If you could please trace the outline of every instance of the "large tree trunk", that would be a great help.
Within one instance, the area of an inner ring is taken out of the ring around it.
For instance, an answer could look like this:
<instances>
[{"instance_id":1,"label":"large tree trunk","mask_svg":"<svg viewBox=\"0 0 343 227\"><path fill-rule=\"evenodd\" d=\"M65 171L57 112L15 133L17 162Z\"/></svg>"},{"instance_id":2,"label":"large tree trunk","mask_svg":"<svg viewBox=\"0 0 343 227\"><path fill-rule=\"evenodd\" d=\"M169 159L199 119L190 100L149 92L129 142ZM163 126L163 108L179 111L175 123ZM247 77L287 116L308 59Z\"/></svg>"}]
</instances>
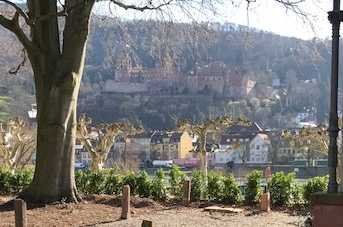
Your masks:
<instances>
[{"instance_id":1,"label":"large tree trunk","mask_svg":"<svg viewBox=\"0 0 343 227\"><path fill-rule=\"evenodd\" d=\"M68 82L59 86L52 86L50 90L42 97L38 107L37 149L36 167L33 181L29 188L25 193L26 198L32 201L43 202L57 201L64 198L70 201L77 201L77 196L74 178L74 156L76 129L76 109L79 86L79 82Z\"/></svg>"},{"instance_id":2,"label":"large tree trunk","mask_svg":"<svg viewBox=\"0 0 343 227\"><path fill-rule=\"evenodd\" d=\"M85 61L85 50L89 27L89 20L90 14L94 1L75 0L71 0L65 3L68 10L70 9L68 14L65 18L65 23L63 35L63 46L61 49L60 36L57 18L53 16L41 21L37 22L32 32L32 40L40 49L39 53L28 53L31 64L33 69L36 89L37 113L37 147L36 166L33 180L29 187L20 196L32 202L51 202L65 200L75 202L78 200L74 177L74 155L76 132L76 111L78 94ZM30 14L37 18L58 12L55 0L28 0L28 7L30 10Z\"/></svg>"}]
</instances>

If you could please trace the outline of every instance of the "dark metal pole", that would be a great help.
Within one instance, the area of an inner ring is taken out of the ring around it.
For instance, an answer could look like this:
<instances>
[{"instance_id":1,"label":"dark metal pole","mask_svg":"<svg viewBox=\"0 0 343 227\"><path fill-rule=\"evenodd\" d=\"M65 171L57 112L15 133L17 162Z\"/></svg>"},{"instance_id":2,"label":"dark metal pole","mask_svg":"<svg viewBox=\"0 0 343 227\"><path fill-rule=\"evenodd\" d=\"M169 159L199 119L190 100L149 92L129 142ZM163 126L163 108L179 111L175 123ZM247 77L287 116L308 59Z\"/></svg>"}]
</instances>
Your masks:
<instances>
[{"instance_id":1,"label":"dark metal pole","mask_svg":"<svg viewBox=\"0 0 343 227\"><path fill-rule=\"evenodd\" d=\"M338 191L337 176L336 170L337 166L337 155L338 151L337 144L337 138L339 130L338 125L337 101L338 99L338 89L339 55L339 36L341 17L340 4L340 0L333 0L333 11L329 12L329 20L332 25L332 54L331 77L331 87L330 106L329 129L329 133L330 139L328 159L329 174L328 193L335 193Z\"/></svg>"}]
</instances>

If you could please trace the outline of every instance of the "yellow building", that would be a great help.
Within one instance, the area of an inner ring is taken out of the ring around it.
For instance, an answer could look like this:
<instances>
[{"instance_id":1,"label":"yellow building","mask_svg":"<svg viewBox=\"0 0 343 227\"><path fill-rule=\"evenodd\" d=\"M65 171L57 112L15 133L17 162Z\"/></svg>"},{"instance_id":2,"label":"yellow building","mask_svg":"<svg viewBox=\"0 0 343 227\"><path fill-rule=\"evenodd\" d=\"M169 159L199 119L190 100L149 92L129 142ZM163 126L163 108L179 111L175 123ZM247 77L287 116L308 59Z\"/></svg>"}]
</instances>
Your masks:
<instances>
[{"instance_id":1,"label":"yellow building","mask_svg":"<svg viewBox=\"0 0 343 227\"><path fill-rule=\"evenodd\" d=\"M151 140L151 160L166 160L183 159L193 156L190 152L193 148L192 141L192 137L189 133L185 131L186 132L156 132L152 135Z\"/></svg>"},{"instance_id":2,"label":"yellow building","mask_svg":"<svg viewBox=\"0 0 343 227\"><path fill-rule=\"evenodd\" d=\"M181 136L180 141L178 148L178 156L180 159L184 159L193 156L193 155L189 152L193 150L193 137L186 131L184 131Z\"/></svg>"}]
</instances>

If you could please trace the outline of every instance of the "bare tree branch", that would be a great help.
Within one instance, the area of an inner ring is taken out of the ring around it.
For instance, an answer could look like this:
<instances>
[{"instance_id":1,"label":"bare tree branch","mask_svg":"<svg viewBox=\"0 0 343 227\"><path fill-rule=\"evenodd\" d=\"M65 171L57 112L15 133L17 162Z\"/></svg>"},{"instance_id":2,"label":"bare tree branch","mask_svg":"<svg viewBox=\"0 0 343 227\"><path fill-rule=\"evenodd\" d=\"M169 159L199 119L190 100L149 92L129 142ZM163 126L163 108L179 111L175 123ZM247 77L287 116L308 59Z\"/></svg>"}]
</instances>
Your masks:
<instances>
[{"instance_id":1,"label":"bare tree branch","mask_svg":"<svg viewBox=\"0 0 343 227\"><path fill-rule=\"evenodd\" d=\"M7 0L0 0L0 4L2 2L9 5L15 9L17 13L18 11L19 15L23 17L25 21L28 25L32 25L32 23L30 21L29 17L17 4Z\"/></svg>"},{"instance_id":2,"label":"bare tree branch","mask_svg":"<svg viewBox=\"0 0 343 227\"><path fill-rule=\"evenodd\" d=\"M306 11L305 13L299 6L299 4L304 2L307 0L273 0L276 1L278 3L282 4L286 9L291 11L295 13L304 17L307 17ZM248 1L250 0L246 0Z\"/></svg>"},{"instance_id":3,"label":"bare tree branch","mask_svg":"<svg viewBox=\"0 0 343 227\"><path fill-rule=\"evenodd\" d=\"M23 30L20 26L19 21L20 12L16 10L14 14L11 19L7 18L4 16L0 14L0 25L15 34L18 39L22 44L29 54L31 54L37 49L31 41L27 36ZM0 0L0 1L4 1L2 0Z\"/></svg>"},{"instance_id":4,"label":"bare tree branch","mask_svg":"<svg viewBox=\"0 0 343 227\"><path fill-rule=\"evenodd\" d=\"M18 73L22 66L23 67L25 65L27 58L25 50L25 48L23 48L22 51L22 60L16 67L9 70L9 74L10 74L14 75Z\"/></svg>"},{"instance_id":5,"label":"bare tree branch","mask_svg":"<svg viewBox=\"0 0 343 227\"><path fill-rule=\"evenodd\" d=\"M123 1L117 0L111 0L109 1L116 5L126 10L131 9L140 11L153 10L158 10L165 6L171 5L175 0L168 0L156 5L153 5L153 1L151 0L147 1L147 4L142 6L140 6L133 4L128 4L121 2Z\"/></svg>"}]
</instances>

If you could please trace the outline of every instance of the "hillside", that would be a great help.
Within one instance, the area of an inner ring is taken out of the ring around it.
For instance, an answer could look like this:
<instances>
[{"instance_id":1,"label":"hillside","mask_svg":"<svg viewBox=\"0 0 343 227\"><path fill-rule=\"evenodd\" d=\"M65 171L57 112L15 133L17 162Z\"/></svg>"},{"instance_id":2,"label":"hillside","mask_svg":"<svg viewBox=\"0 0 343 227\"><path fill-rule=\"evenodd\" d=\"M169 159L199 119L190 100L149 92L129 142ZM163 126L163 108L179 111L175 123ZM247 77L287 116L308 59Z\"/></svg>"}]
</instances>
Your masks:
<instances>
[{"instance_id":1,"label":"hillside","mask_svg":"<svg viewBox=\"0 0 343 227\"><path fill-rule=\"evenodd\" d=\"M173 127L176 118L192 118L196 120L228 112L235 115L245 115L270 127L276 127L292 118L295 113L308 109L314 109L319 121L324 121L327 104L330 59L328 42L315 40L307 41L285 37L230 24L180 24L151 21L121 21L116 19L93 17L87 52L86 68L84 76L80 101L80 111L87 113L99 121L107 121L128 118L141 122L149 128ZM31 72L28 61L16 76L8 74L9 69L18 65L21 60L21 49L14 37L4 30L0 28L0 48L1 96L13 97L9 111L15 115L23 115L33 101L34 92ZM253 91L248 94L237 96L241 85L253 81ZM213 80L211 78L226 81L231 88L224 87L218 88L221 82L208 84L203 80ZM233 87L233 81L239 80L239 86ZM191 83L196 78L197 85ZM116 86L123 89L115 90ZM191 88L188 84L196 86Z\"/></svg>"}]
</instances>

